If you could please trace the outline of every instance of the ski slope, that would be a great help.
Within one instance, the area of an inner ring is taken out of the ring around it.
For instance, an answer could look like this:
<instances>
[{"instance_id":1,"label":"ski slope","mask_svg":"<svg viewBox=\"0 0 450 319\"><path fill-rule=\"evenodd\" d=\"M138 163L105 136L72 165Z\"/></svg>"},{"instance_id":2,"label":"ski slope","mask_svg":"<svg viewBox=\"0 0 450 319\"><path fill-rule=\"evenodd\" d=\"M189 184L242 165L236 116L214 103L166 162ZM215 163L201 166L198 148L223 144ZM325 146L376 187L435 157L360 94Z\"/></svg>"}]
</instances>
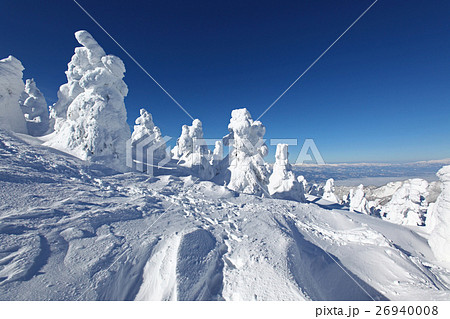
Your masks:
<instances>
[{"instance_id":1,"label":"ski slope","mask_svg":"<svg viewBox=\"0 0 450 319\"><path fill-rule=\"evenodd\" d=\"M240 194L218 185L188 177L163 176L153 177L139 173L117 173L101 165L93 165L66 154L41 145L43 140L0 130L0 300L450 300L450 265L436 262L423 227L397 225L369 216L351 212L334 203L312 197L305 203Z\"/></svg>"}]
</instances>

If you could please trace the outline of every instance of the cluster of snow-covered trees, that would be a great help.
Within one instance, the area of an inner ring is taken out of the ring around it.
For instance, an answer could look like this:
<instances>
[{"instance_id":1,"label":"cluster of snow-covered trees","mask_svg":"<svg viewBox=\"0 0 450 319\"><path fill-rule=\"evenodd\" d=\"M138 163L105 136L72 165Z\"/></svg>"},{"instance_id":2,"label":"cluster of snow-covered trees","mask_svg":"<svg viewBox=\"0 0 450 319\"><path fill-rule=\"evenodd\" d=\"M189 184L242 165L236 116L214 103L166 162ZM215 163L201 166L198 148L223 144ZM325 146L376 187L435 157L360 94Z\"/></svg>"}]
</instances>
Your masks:
<instances>
[{"instance_id":1,"label":"cluster of snow-covered trees","mask_svg":"<svg viewBox=\"0 0 450 319\"><path fill-rule=\"evenodd\" d=\"M184 125L174 148L169 150L159 128L154 124L152 115L142 108L132 133L127 123L127 115L124 100L128 93L128 88L124 81L125 65L119 57L106 54L103 49L87 31L78 31L74 35L81 46L76 48L66 72L67 82L59 88L57 102L49 107L33 79L23 80L23 67L20 61L11 56L0 61L0 126L18 133L40 136L46 135L45 144L72 154L84 160L101 162L121 171L135 167L157 164L165 160L177 171L195 175L200 179L213 181L237 192L259 195L302 202L306 201L305 195L319 197L328 202L348 206L350 211L373 215L398 224L415 225L426 225L429 230L433 229L430 244L437 257L449 261L450 237L450 166L445 167L438 172L442 187L441 194L435 203L429 205L426 199L429 186L425 180L413 179L390 186L391 194L387 203L368 199L363 184L351 190L342 200L335 194L334 179L327 180L324 186L313 185L309 187L304 177L295 175L288 160L288 144L278 144L276 151L276 160L272 168L264 159L268 152L268 148L264 141L265 127L260 121L254 121L246 108L232 110L227 135L215 143L214 151L210 150L204 139L202 122L196 118L190 126ZM140 162L126 157L128 148L143 144L151 151L151 159L142 157ZM224 157L224 146L229 148L228 154Z\"/></svg>"},{"instance_id":2,"label":"cluster of snow-covered trees","mask_svg":"<svg viewBox=\"0 0 450 319\"><path fill-rule=\"evenodd\" d=\"M36 86L34 79L26 79L26 85L23 81L23 72L24 68L21 62L13 56L8 57L0 60L0 126L18 133L29 134L35 136L40 136L46 134L49 129L49 120L47 104L43 95Z\"/></svg>"}]
</instances>

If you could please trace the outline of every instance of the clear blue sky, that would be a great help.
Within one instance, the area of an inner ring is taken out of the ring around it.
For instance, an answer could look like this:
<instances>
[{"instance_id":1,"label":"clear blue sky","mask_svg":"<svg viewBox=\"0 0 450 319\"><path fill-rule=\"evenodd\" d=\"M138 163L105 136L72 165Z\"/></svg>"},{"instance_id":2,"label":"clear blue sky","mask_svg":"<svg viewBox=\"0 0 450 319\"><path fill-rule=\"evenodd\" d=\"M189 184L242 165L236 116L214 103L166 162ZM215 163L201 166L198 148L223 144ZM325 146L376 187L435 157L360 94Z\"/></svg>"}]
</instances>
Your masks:
<instances>
[{"instance_id":1,"label":"clear blue sky","mask_svg":"<svg viewBox=\"0 0 450 319\"><path fill-rule=\"evenodd\" d=\"M262 119L268 138L313 138L326 162L415 161L450 157L450 0L380 0ZM258 1L146 1L78 0L193 116L202 119L206 138L219 138L226 134L231 110L240 107L247 107L255 118L296 79L299 74L371 4L372 0ZM82 29L87 29L109 54L117 55L124 61L127 69L125 80L129 88L129 94L125 101L130 125L137 116L139 108L144 107L153 114L155 122L166 136L179 137L182 124L190 124L190 120L71 0L25 1L5 0L0 13L0 58L12 54L21 60L26 69L24 73L26 78L34 77L50 104L55 102L57 89L66 80L64 72L77 44L73 32ZM295 155L301 149L293 147L289 150Z\"/></svg>"}]
</instances>

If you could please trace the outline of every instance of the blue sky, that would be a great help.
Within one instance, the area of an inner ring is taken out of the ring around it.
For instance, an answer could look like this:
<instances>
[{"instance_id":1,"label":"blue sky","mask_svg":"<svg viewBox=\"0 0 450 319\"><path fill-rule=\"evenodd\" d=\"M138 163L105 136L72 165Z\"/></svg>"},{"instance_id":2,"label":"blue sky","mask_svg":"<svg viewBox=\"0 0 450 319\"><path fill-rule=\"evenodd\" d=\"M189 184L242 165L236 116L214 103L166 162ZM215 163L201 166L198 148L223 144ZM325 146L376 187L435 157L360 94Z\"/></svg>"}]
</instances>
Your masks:
<instances>
[{"instance_id":1,"label":"blue sky","mask_svg":"<svg viewBox=\"0 0 450 319\"><path fill-rule=\"evenodd\" d=\"M266 125L266 138L298 138L301 146L305 138L313 138L326 162L392 162L450 158L450 2L445 0L380 0L261 120ZM255 119L371 4L371 0L260 1L134 1L78 0L194 117L202 119L206 138L219 138L226 134L231 109L247 106ZM130 125L138 115L139 108L143 107L152 113L155 121L165 135L179 137L182 124L190 124L190 120L106 35L70 0L38 1L3 1L0 16L0 58L13 54L25 65L25 78L33 77L50 104L55 102L57 88L66 81L64 72L77 44L73 32L82 29L87 29L109 54L118 55L124 62L127 69L125 80L129 88L129 94L125 101ZM293 158L300 152L300 146L289 149ZM271 147L270 160L275 148Z\"/></svg>"}]
</instances>

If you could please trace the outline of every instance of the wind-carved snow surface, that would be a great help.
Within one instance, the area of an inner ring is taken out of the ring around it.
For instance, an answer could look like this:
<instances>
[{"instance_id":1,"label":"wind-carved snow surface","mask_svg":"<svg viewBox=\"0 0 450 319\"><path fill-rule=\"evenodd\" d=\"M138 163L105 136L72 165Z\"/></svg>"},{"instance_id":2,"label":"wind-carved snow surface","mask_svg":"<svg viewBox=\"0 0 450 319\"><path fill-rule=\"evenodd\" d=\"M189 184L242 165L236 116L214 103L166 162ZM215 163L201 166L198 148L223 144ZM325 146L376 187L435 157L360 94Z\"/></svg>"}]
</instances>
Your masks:
<instances>
[{"instance_id":1,"label":"wind-carved snow surface","mask_svg":"<svg viewBox=\"0 0 450 319\"><path fill-rule=\"evenodd\" d=\"M47 103L44 96L41 92L37 87L34 79L27 79L25 84L25 88L21 95L19 103L20 103L24 116L25 116L28 133L32 136L42 136L49 132L49 113Z\"/></svg>"},{"instance_id":2,"label":"wind-carved snow surface","mask_svg":"<svg viewBox=\"0 0 450 319\"><path fill-rule=\"evenodd\" d=\"M273 171L269 179L268 192L274 198L286 199L304 202L306 201L305 196L305 192L303 183L300 183L296 178L289 163L288 156L289 156L288 149L288 144L278 144L277 147L275 156L276 160L273 166Z\"/></svg>"},{"instance_id":3,"label":"wind-carved snow surface","mask_svg":"<svg viewBox=\"0 0 450 319\"><path fill-rule=\"evenodd\" d=\"M27 137L33 146L13 134L0 128L0 300L295 300L450 300L450 269L434 264L435 258L421 227L399 225L366 215L353 213L336 205L322 208L314 204L240 194L208 181L197 182L193 177L162 176L152 177L139 172L118 173L98 164L89 166L75 157L38 145L39 139Z\"/></svg>"},{"instance_id":4,"label":"wind-carved snow surface","mask_svg":"<svg viewBox=\"0 0 450 319\"><path fill-rule=\"evenodd\" d=\"M424 225L425 223L426 213L428 204L426 198L428 194L427 187L428 189L428 182L422 179L411 179L404 182L401 187L397 189L388 203L381 208L381 216L385 219L397 224L412 225Z\"/></svg>"},{"instance_id":5,"label":"wind-carved snow surface","mask_svg":"<svg viewBox=\"0 0 450 319\"><path fill-rule=\"evenodd\" d=\"M227 158L224 159L224 165L222 167L223 178L229 189L239 192L249 194L261 195L267 192L267 186L269 182L270 171L263 158L268 152L268 148L264 141L265 127L260 121L254 121L246 108L232 110L230 122L228 126L229 134L223 138L224 144L230 147L230 152Z\"/></svg>"},{"instance_id":6,"label":"wind-carved snow surface","mask_svg":"<svg viewBox=\"0 0 450 319\"><path fill-rule=\"evenodd\" d=\"M428 211L431 216L427 216L427 220L430 219L430 228L431 234L429 240L430 245L437 259L445 262L450 263L450 166L446 166L439 170L437 174L442 184L441 188L442 191L433 207Z\"/></svg>"},{"instance_id":7,"label":"wind-carved snow surface","mask_svg":"<svg viewBox=\"0 0 450 319\"><path fill-rule=\"evenodd\" d=\"M23 76L22 72L24 68L19 60L12 56L0 60L0 127L11 130L17 133L22 133L27 134L28 132L24 116L20 107L19 100L20 96L24 90Z\"/></svg>"},{"instance_id":8,"label":"wind-carved snow surface","mask_svg":"<svg viewBox=\"0 0 450 319\"><path fill-rule=\"evenodd\" d=\"M177 160L179 166L191 169L192 174L196 175L203 180L209 180L214 177L215 173L213 166L211 164L212 155L205 142L203 136L203 130L201 121L197 119L194 119L191 126L183 125L181 134L177 141L176 145L172 151L173 158Z\"/></svg>"},{"instance_id":9,"label":"wind-carved snow surface","mask_svg":"<svg viewBox=\"0 0 450 319\"><path fill-rule=\"evenodd\" d=\"M128 89L123 79L125 71L125 67L121 59L112 55L107 55L101 47L87 31L79 31L75 33L76 40L83 46L75 48L75 53L68 65L68 69L66 73L68 82L60 87L58 94L58 102L51 107L50 115L55 132L46 145L66 151L82 159L103 162L114 168L121 170L125 170L126 148L126 142L130 137L130 130L126 121L127 115L124 103L124 97L128 94Z\"/></svg>"}]
</instances>

